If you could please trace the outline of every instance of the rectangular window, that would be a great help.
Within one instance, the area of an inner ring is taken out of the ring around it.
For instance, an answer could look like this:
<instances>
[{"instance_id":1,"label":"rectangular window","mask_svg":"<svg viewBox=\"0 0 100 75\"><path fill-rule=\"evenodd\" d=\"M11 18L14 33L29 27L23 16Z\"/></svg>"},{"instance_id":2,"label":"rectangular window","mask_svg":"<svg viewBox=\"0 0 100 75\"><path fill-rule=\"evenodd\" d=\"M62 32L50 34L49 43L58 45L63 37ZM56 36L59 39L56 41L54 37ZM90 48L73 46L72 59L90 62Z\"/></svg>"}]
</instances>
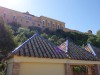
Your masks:
<instances>
[{"instance_id":1,"label":"rectangular window","mask_svg":"<svg viewBox=\"0 0 100 75\"><path fill-rule=\"evenodd\" d=\"M30 17L28 17L28 20L32 20L32 18Z\"/></svg>"},{"instance_id":2,"label":"rectangular window","mask_svg":"<svg viewBox=\"0 0 100 75\"><path fill-rule=\"evenodd\" d=\"M40 26L40 24L37 25Z\"/></svg>"},{"instance_id":3,"label":"rectangular window","mask_svg":"<svg viewBox=\"0 0 100 75\"><path fill-rule=\"evenodd\" d=\"M6 16L5 12L3 15L4 19Z\"/></svg>"},{"instance_id":4,"label":"rectangular window","mask_svg":"<svg viewBox=\"0 0 100 75\"><path fill-rule=\"evenodd\" d=\"M42 26L42 28L45 28L45 26Z\"/></svg>"},{"instance_id":5,"label":"rectangular window","mask_svg":"<svg viewBox=\"0 0 100 75\"><path fill-rule=\"evenodd\" d=\"M44 22L43 20L43 24L44 26Z\"/></svg>"},{"instance_id":6,"label":"rectangular window","mask_svg":"<svg viewBox=\"0 0 100 75\"><path fill-rule=\"evenodd\" d=\"M29 21L26 21L26 23L29 23Z\"/></svg>"},{"instance_id":7,"label":"rectangular window","mask_svg":"<svg viewBox=\"0 0 100 75\"><path fill-rule=\"evenodd\" d=\"M27 15L26 17L25 15L25 19L28 19Z\"/></svg>"},{"instance_id":8,"label":"rectangular window","mask_svg":"<svg viewBox=\"0 0 100 75\"><path fill-rule=\"evenodd\" d=\"M59 25L58 28L59 30Z\"/></svg>"},{"instance_id":9,"label":"rectangular window","mask_svg":"<svg viewBox=\"0 0 100 75\"><path fill-rule=\"evenodd\" d=\"M13 20L17 17L13 16Z\"/></svg>"},{"instance_id":10,"label":"rectangular window","mask_svg":"<svg viewBox=\"0 0 100 75\"><path fill-rule=\"evenodd\" d=\"M48 26L50 26L50 23L48 23Z\"/></svg>"},{"instance_id":11,"label":"rectangular window","mask_svg":"<svg viewBox=\"0 0 100 75\"><path fill-rule=\"evenodd\" d=\"M54 27L54 24L53 25Z\"/></svg>"},{"instance_id":12,"label":"rectangular window","mask_svg":"<svg viewBox=\"0 0 100 75\"><path fill-rule=\"evenodd\" d=\"M36 23L32 22L33 25L36 25L34 24Z\"/></svg>"}]
</instances>

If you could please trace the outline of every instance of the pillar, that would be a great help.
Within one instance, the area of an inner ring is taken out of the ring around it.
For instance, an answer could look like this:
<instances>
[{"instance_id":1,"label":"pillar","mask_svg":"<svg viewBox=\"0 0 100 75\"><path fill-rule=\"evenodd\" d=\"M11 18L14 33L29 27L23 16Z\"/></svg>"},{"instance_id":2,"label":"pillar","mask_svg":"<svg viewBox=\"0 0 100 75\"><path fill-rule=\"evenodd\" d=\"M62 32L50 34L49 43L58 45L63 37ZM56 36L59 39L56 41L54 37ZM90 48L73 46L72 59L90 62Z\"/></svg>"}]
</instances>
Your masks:
<instances>
[{"instance_id":1,"label":"pillar","mask_svg":"<svg viewBox=\"0 0 100 75\"><path fill-rule=\"evenodd\" d=\"M91 66L88 66L88 75L92 75L92 71Z\"/></svg>"},{"instance_id":2,"label":"pillar","mask_svg":"<svg viewBox=\"0 0 100 75\"><path fill-rule=\"evenodd\" d=\"M70 65L70 75L73 75L73 66Z\"/></svg>"},{"instance_id":3,"label":"pillar","mask_svg":"<svg viewBox=\"0 0 100 75\"><path fill-rule=\"evenodd\" d=\"M18 63L14 62L13 64L12 75L19 75L20 67L20 63Z\"/></svg>"},{"instance_id":4,"label":"pillar","mask_svg":"<svg viewBox=\"0 0 100 75\"><path fill-rule=\"evenodd\" d=\"M100 75L100 65L96 65L96 68L97 72L96 70L97 74L98 75Z\"/></svg>"},{"instance_id":5,"label":"pillar","mask_svg":"<svg viewBox=\"0 0 100 75\"><path fill-rule=\"evenodd\" d=\"M65 64L65 75L73 75L73 66L71 65L70 64L69 62Z\"/></svg>"}]
</instances>

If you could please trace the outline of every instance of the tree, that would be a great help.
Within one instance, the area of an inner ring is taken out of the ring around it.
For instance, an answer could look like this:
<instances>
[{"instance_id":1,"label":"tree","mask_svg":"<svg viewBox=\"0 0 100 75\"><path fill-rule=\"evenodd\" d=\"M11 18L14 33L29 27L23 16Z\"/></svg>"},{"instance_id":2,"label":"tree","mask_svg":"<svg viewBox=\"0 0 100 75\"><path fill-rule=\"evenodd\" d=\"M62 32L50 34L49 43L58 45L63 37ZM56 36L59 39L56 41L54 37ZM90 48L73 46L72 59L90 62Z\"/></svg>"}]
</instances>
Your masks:
<instances>
[{"instance_id":1,"label":"tree","mask_svg":"<svg viewBox=\"0 0 100 75\"><path fill-rule=\"evenodd\" d=\"M47 39L48 37L49 36L45 33L44 33L40 35Z\"/></svg>"},{"instance_id":2,"label":"tree","mask_svg":"<svg viewBox=\"0 0 100 75\"><path fill-rule=\"evenodd\" d=\"M62 44L65 40L64 38L61 38L57 41L58 45Z\"/></svg>"},{"instance_id":3,"label":"tree","mask_svg":"<svg viewBox=\"0 0 100 75\"><path fill-rule=\"evenodd\" d=\"M14 37L14 39L17 43L17 45L20 45L21 44L33 35L35 32L30 30L31 29L25 28L20 27L17 32L19 33Z\"/></svg>"},{"instance_id":4,"label":"tree","mask_svg":"<svg viewBox=\"0 0 100 75\"><path fill-rule=\"evenodd\" d=\"M97 42L96 46L99 47L100 47L100 30L98 30L97 33L96 37L97 36L96 42Z\"/></svg>"},{"instance_id":5,"label":"tree","mask_svg":"<svg viewBox=\"0 0 100 75\"><path fill-rule=\"evenodd\" d=\"M13 39L12 31L10 27L5 24L1 16L0 19L0 51L4 51L3 52L5 56L8 52L13 50L14 49L16 45Z\"/></svg>"},{"instance_id":6,"label":"tree","mask_svg":"<svg viewBox=\"0 0 100 75\"><path fill-rule=\"evenodd\" d=\"M87 41L88 42L89 42L94 45L96 44L96 36L91 35L91 37L90 35Z\"/></svg>"},{"instance_id":7,"label":"tree","mask_svg":"<svg viewBox=\"0 0 100 75\"><path fill-rule=\"evenodd\" d=\"M74 72L79 73L80 71L80 67L79 66L75 66L73 69Z\"/></svg>"},{"instance_id":8,"label":"tree","mask_svg":"<svg viewBox=\"0 0 100 75\"><path fill-rule=\"evenodd\" d=\"M21 24L19 24L16 22L12 22L8 24L10 25L12 30L14 31L14 35L18 35L17 34L18 29L21 27Z\"/></svg>"},{"instance_id":9,"label":"tree","mask_svg":"<svg viewBox=\"0 0 100 75\"><path fill-rule=\"evenodd\" d=\"M97 33L97 37L99 37L100 39L100 30L98 30Z\"/></svg>"},{"instance_id":10,"label":"tree","mask_svg":"<svg viewBox=\"0 0 100 75\"><path fill-rule=\"evenodd\" d=\"M30 26L27 28L31 30L29 31L37 31L35 32L41 33L42 31L40 27Z\"/></svg>"}]
</instances>

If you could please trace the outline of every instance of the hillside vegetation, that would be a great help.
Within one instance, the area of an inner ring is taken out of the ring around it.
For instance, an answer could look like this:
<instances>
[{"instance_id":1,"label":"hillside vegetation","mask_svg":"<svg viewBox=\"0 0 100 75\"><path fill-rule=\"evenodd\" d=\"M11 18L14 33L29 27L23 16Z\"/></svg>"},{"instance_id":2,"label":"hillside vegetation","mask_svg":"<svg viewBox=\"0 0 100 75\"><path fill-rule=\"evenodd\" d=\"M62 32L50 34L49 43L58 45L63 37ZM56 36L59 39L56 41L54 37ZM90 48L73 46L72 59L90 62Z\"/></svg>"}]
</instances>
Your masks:
<instances>
[{"instance_id":1,"label":"hillside vegetation","mask_svg":"<svg viewBox=\"0 0 100 75\"><path fill-rule=\"evenodd\" d=\"M74 43L81 46L82 47L83 47L88 43L86 42L90 42L93 45L97 47L100 47L100 31L99 29L96 35L86 35L82 33L74 32L65 32L62 30L51 31L47 28L44 30L40 30L42 29L37 27L31 26L30 26L27 28L22 28L20 24L13 22L14 23L5 24L2 18L0 16L0 75L6 75L7 65L7 63L5 62L1 62L2 59L6 57L9 52L10 52L15 48L21 44L29 38L36 33L40 34L42 36L50 41L56 45L59 45L65 41L66 41L66 38L70 38ZM83 68L79 67L74 67L75 72L81 72L81 68L82 70L82 72L84 68L82 67ZM86 71L85 69L84 71Z\"/></svg>"},{"instance_id":2,"label":"hillside vegetation","mask_svg":"<svg viewBox=\"0 0 100 75\"><path fill-rule=\"evenodd\" d=\"M47 28L43 30L40 29L42 28L31 26L30 26L27 28L22 28L21 25L20 25L16 23L12 23L9 25L13 32L14 40L16 41L17 45L23 44L22 43L33 35L33 34L38 33L39 34L50 41L56 45L59 45L65 41L66 41L67 38L69 38L76 44L82 46L84 46L89 42L93 45L97 47L100 47L100 31L99 29L96 35L92 35L91 33L91 35L87 35L83 33L73 32L64 32L64 31L59 29L55 31L52 31Z\"/></svg>"},{"instance_id":3,"label":"hillside vegetation","mask_svg":"<svg viewBox=\"0 0 100 75\"><path fill-rule=\"evenodd\" d=\"M2 57L7 56L5 55L14 49L14 48L21 44L33 35L33 34L38 33L42 36L50 41L56 45L59 45L65 41L66 41L66 38L68 38L72 39L74 43L83 47L88 43L86 42L89 42L93 45L97 47L100 47L100 31L99 29L96 35L86 35L82 33L74 32L65 32L62 30L51 31L47 28L44 30L40 30L42 29L37 27L31 26L27 28L22 28L20 24L14 22L12 23L7 24L9 25L5 25L5 24L2 19L0 22L0 57L2 60Z\"/></svg>"}]
</instances>

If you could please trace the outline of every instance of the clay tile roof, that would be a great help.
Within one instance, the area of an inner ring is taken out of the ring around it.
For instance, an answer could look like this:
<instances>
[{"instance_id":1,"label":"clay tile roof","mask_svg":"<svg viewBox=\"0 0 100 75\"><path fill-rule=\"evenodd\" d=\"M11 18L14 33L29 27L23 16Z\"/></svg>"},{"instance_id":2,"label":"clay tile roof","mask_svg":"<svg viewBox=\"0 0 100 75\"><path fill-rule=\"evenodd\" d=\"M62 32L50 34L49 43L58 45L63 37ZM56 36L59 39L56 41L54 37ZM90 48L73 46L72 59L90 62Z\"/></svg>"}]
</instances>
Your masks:
<instances>
[{"instance_id":1,"label":"clay tile roof","mask_svg":"<svg viewBox=\"0 0 100 75\"><path fill-rule=\"evenodd\" d=\"M75 45L72 41L68 40L66 41L59 46L59 48L66 52L67 55L68 53L68 55L71 59L82 60L97 60L95 56L91 53L77 45Z\"/></svg>"},{"instance_id":2,"label":"clay tile roof","mask_svg":"<svg viewBox=\"0 0 100 75\"><path fill-rule=\"evenodd\" d=\"M96 55L96 56L100 61L100 48L98 48L94 46L89 43L85 46L85 49L91 53Z\"/></svg>"},{"instance_id":3,"label":"clay tile roof","mask_svg":"<svg viewBox=\"0 0 100 75\"><path fill-rule=\"evenodd\" d=\"M33 57L46 58L58 58L62 59L67 58L67 56L64 51L60 49L56 46L54 45L50 42L42 37L38 34L34 34L33 36L26 41L21 45L14 50L8 55L10 56L14 55L23 56Z\"/></svg>"}]
</instances>

